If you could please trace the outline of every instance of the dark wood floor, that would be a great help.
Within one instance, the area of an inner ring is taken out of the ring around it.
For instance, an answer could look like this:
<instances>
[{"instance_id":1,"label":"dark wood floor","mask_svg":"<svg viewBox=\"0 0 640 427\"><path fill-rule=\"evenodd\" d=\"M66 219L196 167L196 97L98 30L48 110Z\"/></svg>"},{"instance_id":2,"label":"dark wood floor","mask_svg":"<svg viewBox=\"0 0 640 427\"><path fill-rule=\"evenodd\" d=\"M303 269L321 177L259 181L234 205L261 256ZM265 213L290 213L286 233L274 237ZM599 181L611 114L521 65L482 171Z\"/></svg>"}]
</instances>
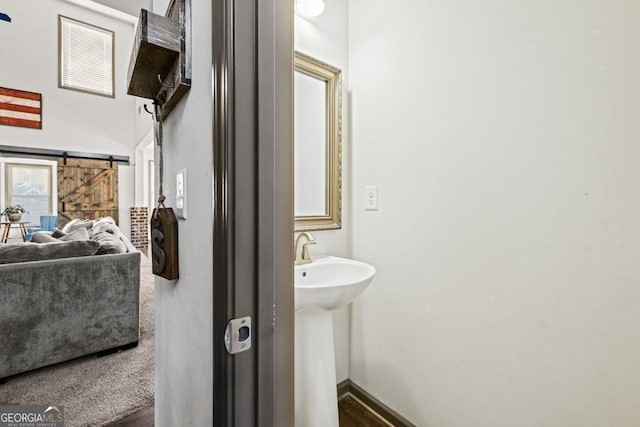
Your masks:
<instances>
[{"instance_id":1,"label":"dark wood floor","mask_svg":"<svg viewBox=\"0 0 640 427\"><path fill-rule=\"evenodd\" d=\"M350 396L346 396L339 401L339 411L340 427L387 427L390 425L383 422L368 411L356 400ZM137 412L126 418L108 425L107 427L154 427L154 407L149 407Z\"/></svg>"},{"instance_id":2,"label":"dark wood floor","mask_svg":"<svg viewBox=\"0 0 640 427\"><path fill-rule=\"evenodd\" d=\"M348 395L341 398L338 403L339 413L339 423L340 427L388 427L390 424L385 423L369 411L357 400Z\"/></svg>"},{"instance_id":3,"label":"dark wood floor","mask_svg":"<svg viewBox=\"0 0 640 427\"><path fill-rule=\"evenodd\" d=\"M154 407L152 406L141 410L123 419L110 424L106 427L154 427Z\"/></svg>"}]
</instances>

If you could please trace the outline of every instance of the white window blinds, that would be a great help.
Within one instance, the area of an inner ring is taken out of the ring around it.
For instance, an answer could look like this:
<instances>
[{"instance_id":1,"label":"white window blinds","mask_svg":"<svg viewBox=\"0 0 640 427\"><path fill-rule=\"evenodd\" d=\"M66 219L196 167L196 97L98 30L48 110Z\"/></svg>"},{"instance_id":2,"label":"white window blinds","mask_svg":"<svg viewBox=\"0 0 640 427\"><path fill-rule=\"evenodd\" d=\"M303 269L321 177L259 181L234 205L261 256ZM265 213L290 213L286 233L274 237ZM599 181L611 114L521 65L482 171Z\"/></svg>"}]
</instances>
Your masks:
<instances>
[{"instance_id":1,"label":"white window blinds","mask_svg":"<svg viewBox=\"0 0 640 427\"><path fill-rule=\"evenodd\" d=\"M60 59L60 87L78 90L114 97L113 51L114 32L65 17L59 15Z\"/></svg>"}]
</instances>

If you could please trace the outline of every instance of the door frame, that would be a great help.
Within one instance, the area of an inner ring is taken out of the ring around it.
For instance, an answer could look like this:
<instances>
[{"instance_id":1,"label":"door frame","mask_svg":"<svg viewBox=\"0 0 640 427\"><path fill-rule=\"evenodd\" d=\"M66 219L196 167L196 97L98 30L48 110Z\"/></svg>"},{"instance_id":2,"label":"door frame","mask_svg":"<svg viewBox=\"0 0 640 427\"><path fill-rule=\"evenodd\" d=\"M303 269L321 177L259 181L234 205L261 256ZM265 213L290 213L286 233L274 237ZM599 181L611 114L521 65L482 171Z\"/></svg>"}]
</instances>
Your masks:
<instances>
[{"instance_id":1,"label":"door frame","mask_svg":"<svg viewBox=\"0 0 640 427\"><path fill-rule=\"evenodd\" d=\"M212 16L213 28L213 169L214 204L213 243L213 322L214 340L213 417L215 426L294 426L294 356L293 219L293 0L213 0ZM232 356L227 353L223 343L224 331L229 319L252 316L252 349Z\"/></svg>"}]
</instances>

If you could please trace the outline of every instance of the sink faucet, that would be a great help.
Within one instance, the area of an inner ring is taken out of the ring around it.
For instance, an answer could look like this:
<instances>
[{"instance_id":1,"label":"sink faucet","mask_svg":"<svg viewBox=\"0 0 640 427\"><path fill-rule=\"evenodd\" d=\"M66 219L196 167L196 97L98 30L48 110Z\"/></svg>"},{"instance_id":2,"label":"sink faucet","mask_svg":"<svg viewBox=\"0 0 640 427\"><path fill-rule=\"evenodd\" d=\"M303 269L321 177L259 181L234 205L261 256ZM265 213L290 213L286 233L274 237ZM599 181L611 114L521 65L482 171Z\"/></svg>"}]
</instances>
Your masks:
<instances>
[{"instance_id":1,"label":"sink faucet","mask_svg":"<svg viewBox=\"0 0 640 427\"><path fill-rule=\"evenodd\" d=\"M295 241L294 250L295 248L295 265L307 264L312 262L312 260L309 253L308 246L316 244L315 238L311 234L307 232L303 232L298 235ZM299 252L299 246L303 237L307 240L305 243L302 243L302 247ZM298 257L298 252L300 254Z\"/></svg>"}]
</instances>

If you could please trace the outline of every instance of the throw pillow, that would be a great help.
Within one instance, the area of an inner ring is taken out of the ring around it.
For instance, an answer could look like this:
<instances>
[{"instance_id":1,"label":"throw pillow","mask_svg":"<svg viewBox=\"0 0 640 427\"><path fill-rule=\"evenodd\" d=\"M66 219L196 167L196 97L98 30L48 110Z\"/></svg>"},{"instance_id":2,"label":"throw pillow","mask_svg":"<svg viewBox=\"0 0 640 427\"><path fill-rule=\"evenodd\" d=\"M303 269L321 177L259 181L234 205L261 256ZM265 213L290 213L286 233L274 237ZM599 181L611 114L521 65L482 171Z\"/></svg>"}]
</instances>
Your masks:
<instances>
[{"instance_id":1,"label":"throw pillow","mask_svg":"<svg viewBox=\"0 0 640 427\"><path fill-rule=\"evenodd\" d=\"M79 228L90 228L93 226L94 222L93 220L86 220L74 219L68 223L63 227L62 232L67 233L69 233Z\"/></svg>"},{"instance_id":2,"label":"throw pillow","mask_svg":"<svg viewBox=\"0 0 640 427\"><path fill-rule=\"evenodd\" d=\"M107 223L103 222L103 223L96 225L92 228L92 231L96 234L103 233L105 232L110 234L114 236L120 236L121 232L118 226L113 223Z\"/></svg>"},{"instance_id":3,"label":"throw pillow","mask_svg":"<svg viewBox=\"0 0 640 427\"><path fill-rule=\"evenodd\" d=\"M87 229L83 228L79 228L67 234L61 232L54 234L60 237L54 237L54 235L47 232L38 232L34 233L32 237L31 242L38 243L45 243L65 241L84 240L89 240L89 233Z\"/></svg>"},{"instance_id":4,"label":"throw pillow","mask_svg":"<svg viewBox=\"0 0 640 427\"><path fill-rule=\"evenodd\" d=\"M60 237L59 238L60 241L66 241L85 240L89 240L89 237L90 238L88 229L84 228L78 228L71 232L64 235Z\"/></svg>"},{"instance_id":5,"label":"throw pillow","mask_svg":"<svg viewBox=\"0 0 640 427\"><path fill-rule=\"evenodd\" d=\"M45 243L57 242L61 241L57 239L47 232L37 232L32 235L31 242L36 243Z\"/></svg>"},{"instance_id":6,"label":"throw pillow","mask_svg":"<svg viewBox=\"0 0 640 427\"><path fill-rule=\"evenodd\" d=\"M107 231L104 231L99 233L95 233L92 239L100 244L100 246L96 253L97 255L106 254L110 254L127 253L127 246L123 243L119 237L113 235Z\"/></svg>"},{"instance_id":7,"label":"throw pillow","mask_svg":"<svg viewBox=\"0 0 640 427\"><path fill-rule=\"evenodd\" d=\"M96 220L95 221L93 225L93 229L96 231L100 231L102 226L105 224L114 224L115 226L115 221L112 217L108 216L107 217L103 217Z\"/></svg>"},{"instance_id":8,"label":"throw pillow","mask_svg":"<svg viewBox=\"0 0 640 427\"><path fill-rule=\"evenodd\" d=\"M0 264L18 263L23 262L46 260L94 255L100 246L98 242L88 240L83 241L58 242L46 243L20 243L0 245Z\"/></svg>"},{"instance_id":9,"label":"throw pillow","mask_svg":"<svg viewBox=\"0 0 640 427\"><path fill-rule=\"evenodd\" d=\"M51 236L55 238L59 238L67 234L61 231L63 230L61 230L56 227L53 231L51 235Z\"/></svg>"}]
</instances>

